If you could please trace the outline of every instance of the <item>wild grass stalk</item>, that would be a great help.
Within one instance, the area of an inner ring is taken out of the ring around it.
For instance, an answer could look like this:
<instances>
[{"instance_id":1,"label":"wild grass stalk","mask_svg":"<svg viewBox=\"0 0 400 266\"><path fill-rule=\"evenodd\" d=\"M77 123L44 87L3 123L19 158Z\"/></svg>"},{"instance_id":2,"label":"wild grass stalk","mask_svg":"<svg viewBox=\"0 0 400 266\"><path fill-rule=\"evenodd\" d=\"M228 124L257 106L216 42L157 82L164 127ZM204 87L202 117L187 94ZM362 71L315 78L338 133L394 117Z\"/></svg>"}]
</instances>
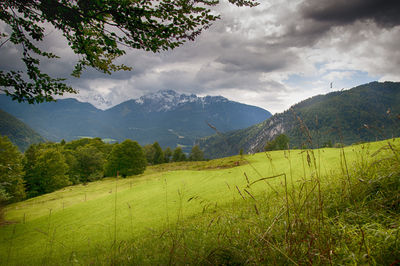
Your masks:
<instances>
[{"instance_id":1,"label":"wild grass stalk","mask_svg":"<svg viewBox=\"0 0 400 266\"><path fill-rule=\"evenodd\" d=\"M8 265L10 262L11 255L13 247L13 244L16 232L16 224L14 224L11 236L9 241L9 245L7 253L6 265Z\"/></svg>"},{"instance_id":2,"label":"wild grass stalk","mask_svg":"<svg viewBox=\"0 0 400 266\"><path fill-rule=\"evenodd\" d=\"M54 227L53 231L54 232L50 233L49 238L49 248L47 256L47 260L50 265L51 259L53 254L54 244L56 240L56 233L57 227Z\"/></svg>"},{"instance_id":3,"label":"wild grass stalk","mask_svg":"<svg viewBox=\"0 0 400 266\"><path fill-rule=\"evenodd\" d=\"M132 236L132 240L134 236L133 231L134 227L133 226L133 218L132 207L128 202L127 205L129 210L130 224L131 238Z\"/></svg>"},{"instance_id":4,"label":"wild grass stalk","mask_svg":"<svg viewBox=\"0 0 400 266\"><path fill-rule=\"evenodd\" d=\"M113 244L113 252L112 265L115 265L116 263L117 249L117 203L118 185L118 180L119 174L117 171L117 175L115 179L115 190L114 195L115 193L114 200L114 225ZM86 196L86 193L85 194Z\"/></svg>"},{"instance_id":5,"label":"wild grass stalk","mask_svg":"<svg viewBox=\"0 0 400 266\"><path fill-rule=\"evenodd\" d=\"M278 152L266 153L268 166L255 164L250 159L247 166L236 172L238 179L227 179L220 182L229 189L220 188L226 193L222 196L229 199L232 192L233 200L216 201L198 192L186 196L186 190L192 192L190 187L179 187L178 193L167 193L174 188L174 182L167 183L167 175L161 174L161 181L156 181L160 188L160 205L167 209L160 208L160 218L163 222L165 210L167 222L166 227L161 223L135 239L132 204L128 203L128 211L123 200L123 188L129 189L130 185L122 180L112 180L115 194L120 193L111 197L114 216L109 228L109 242L103 247L87 236L89 251L79 250L79 238L65 247L58 241L60 230L55 223L60 212L49 214L48 220L43 219L46 249L39 264L56 264L62 260L57 257L58 248L68 250L65 260L72 264L153 264L238 265L249 264L256 265L353 264L376 264L389 265L395 262L400 255L399 225L400 201L400 165L398 144L391 141L376 152L370 151L367 145L355 147L351 154L349 147L335 150L341 158L338 170L343 172L327 176L321 172L321 163L325 159L322 151L308 149L303 151L288 150L277 160ZM7 262L13 263L16 256L13 242L18 233L14 231L7 248ZM122 209L129 212L125 224L117 213ZM131 229L131 235L122 236L121 230L124 226ZM91 201L82 204L82 193L77 196L79 202L86 207ZM287 167L286 171L276 162L280 159ZM186 206L200 209L195 213L191 213ZM349 184L350 178L352 193L348 192ZM113 242L112 250L107 244Z\"/></svg>"},{"instance_id":6,"label":"wild grass stalk","mask_svg":"<svg viewBox=\"0 0 400 266\"><path fill-rule=\"evenodd\" d=\"M168 179L164 178L165 190L165 203L166 219L166 226L169 226L169 215L168 198L168 185L167 180Z\"/></svg>"}]
</instances>

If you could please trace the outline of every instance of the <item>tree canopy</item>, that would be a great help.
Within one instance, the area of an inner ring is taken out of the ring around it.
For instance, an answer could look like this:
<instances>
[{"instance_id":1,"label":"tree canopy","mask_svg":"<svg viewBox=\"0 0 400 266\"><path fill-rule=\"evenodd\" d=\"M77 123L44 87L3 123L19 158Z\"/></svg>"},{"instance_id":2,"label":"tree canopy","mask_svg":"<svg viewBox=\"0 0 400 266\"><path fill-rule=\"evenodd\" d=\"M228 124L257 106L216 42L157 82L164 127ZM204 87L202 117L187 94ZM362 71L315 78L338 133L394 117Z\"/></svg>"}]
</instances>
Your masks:
<instances>
[{"instance_id":1,"label":"tree canopy","mask_svg":"<svg viewBox=\"0 0 400 266\"><path fill-rule=\"evenodd\" d=\"M20 56L24 64L25 70L16 69L5 71L0 69L0 89L15 100L36 103L54 100L54 96L63 94L67 92L76 93L78 92L65 84L64 79L51 77L39 69L41 58L55 59L57 55L41 49L39 44L46 38L45 26L50 24L56 29L62 32L73 52L78 55L79 59L74 68L72 75L78 77L86 67L91 67L108 74L115 71L131 69L127 66L114 64L114 60L126 53L125 48L132 48L155 52L176 48L188 40L193 40L204 30L221 17L210 8L219 4L219 0L176 1L166 0L145 0L141 1L133 0L100 0L96 1L76 0L72 1L62 0L2 0L0 4L0 19L10 28L4 32L0 32L0 49L8 41L19 47ZM258 4L255 0L229 0L229 2L238 6L254 6Z\"/></svg>"},{"instance_id":2,"label":"tree canopy","mask_svg":"<svg viewBox=\"0 0 400 266\"><path fill-rule=\"evenodd\" d=\"M22 154L18 151L17 147L12 144L8 137L4 136L5 137L0 136L0 203L7 201L17 201L22 199L25 197L25 193L23 181Z\"/></svg>"},{"instance_id":3,"label":"tree canopy","mask_svg":"<svg viewBox=\"0 0 400 266\"><path fill-rule=\"evenodd\" d=\"M102 152L98 150L95 146L91 145L85 145L85 146L77 148L74 155L75 159L73 164L71 168L72 172L77 173L80 182L86 183L93 180L99 179L103 177L103 173L104 157Z\"/></svg>"},{"instance_id":4,"label":"tree canopy","mask_svg":"<svg viewBox=\"0 0 400 266\"><path fill-rule=\"evenodd\" d=\"M137 142L128 139L121 143L113 146L113 148L107 160L105 167L105 174L108 176L116 176L118 172L124 177L131 175L135 175L143 173L146 168L147 163L145 154L141 146Z\"/></svg>"},{"instance_id":5,"label":"tree canopy","mask_svg":"<svg viewBox=\"0 0 400 266\"><path fill-rule=\"evenodd\" d=\"M289 147L289 139L285 134L281 134L277 136L271 141L268 141L264 149L266 150L264 151L282 150L288 149Z\"/></svg>"},{"instance_id":6,"label":"tree canopy","mask_svg":"<svg viewBox=\"0 0 400 266\"><path fill-rule=\"evenodd\" d=\"M172 160L173 162L186 161L187 158L186 157L185 152L184 154L182 148L178 146L178 147L175 148L172 155Z\"/></svg>"},{"instance_id":7,"label":"tree canopy","mask_svg":"<svg viewBox=\"0 0 400 266\"><path fill-rule=\"evenodd\" d=\"M172 155L172 151L170 147L168 147L163 151L164 157L164 161L165 163L169 163L171 160Z\"/></svg>"},{"instance_id":8,"label":"tree canopy","mask_svg":"<svg viewBox=\"0 0 400 266\"><path fill-rule=\"evenodd\" d=\"M66 186L70 184L69 178L66 174L68 170L68 166L65 161L65 158L58 148L44 145L31 145L26 152L24 168L27 173L25 176L25 180L28 191L28 196L32 197L47 193L49 193Z\"/></svg>"},{"instance_id":9,"label":"tree canopy","mask_svg":"<svg viewBox=\"0 0 400 266\"><path fill-rule=\"evenodd\" d=\"M204 159L204 153L200 148L198 145L194 145L196 146L193 146L191 152L189 156L189 160L192 161L203 161Z\"/></svg>"},{"instance_id":10,"label":"tree canopy","mask_svg":"<svg viewBox=\"0 0 400 266\"><path fill-rule=\"evenodd\" d=\"M164 154L161 147L160 146L158 142L154 142L152 146L153 146L155 152L154 153L153 162L154 166L156 164L160 164L164 162Z\"/></svg>"}]
</instances>

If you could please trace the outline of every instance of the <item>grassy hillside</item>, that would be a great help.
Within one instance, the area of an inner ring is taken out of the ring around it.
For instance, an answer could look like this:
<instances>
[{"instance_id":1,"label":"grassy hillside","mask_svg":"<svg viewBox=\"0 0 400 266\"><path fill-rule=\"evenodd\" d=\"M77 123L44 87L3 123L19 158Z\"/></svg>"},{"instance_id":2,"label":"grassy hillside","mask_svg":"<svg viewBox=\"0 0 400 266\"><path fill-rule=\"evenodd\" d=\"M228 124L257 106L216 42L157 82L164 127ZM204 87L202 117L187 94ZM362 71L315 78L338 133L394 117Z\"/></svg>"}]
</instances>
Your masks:
<instances>
[{"instance_id":1,"label":"grassy hillside","mask_svg":"<svg viewBox=\"0 0 400 266\"><path fill-rule=\"evenodd\" d=\"M336 149L276 151L240 157L234 157L205 162L164 164L148 168L142 176L116 180L111 178L97 182L66 188L56 192L7 206L5 212L6 225L0 226L0 263L13 265L116 264L199 264L203 265L228 264L345 264L350 263L369 264L390 264L400 257L399 223L400 219L400 163L398 150L400 139Z\"/></svg>"},{"instance_id":2,"label":"grassy hillside","mask_svg":"<svg viewBox=\"0 0 400 266\"><path fill-rule=\"evenodd\" d=\"M44 142L46 140L42 137L27 125L13 116L7 113L0 109L0 135L8 137L21 151L25 151L31 144L36 143Z\"/></svg>"},{"instance_id":3,"label":"grassy hillside","mask_svg":"<svg viewBox=\"0 0 400 266\"><path fill-rule=\"evenodd\" d=\"M347 145L362 141L371 141L380 140L394 136L399 137L400 121L400 82L372 82L347 90L334 92L324 95L315 96L298 103L285 112L276 114L263 122L248 128L220 135L216 135L201 139L199 143L207 158L214 158L238 154L239 150L243 148L245 152L254 152L263 151L266 143L278 135L284 133L289 137L291 146L301 147L305 145L310 146L307 140L311 137L314 148L321 147L326 143L343 143ZM308 132L304 129L304 125L308 128Z\"/></svg>"}]
</instances>

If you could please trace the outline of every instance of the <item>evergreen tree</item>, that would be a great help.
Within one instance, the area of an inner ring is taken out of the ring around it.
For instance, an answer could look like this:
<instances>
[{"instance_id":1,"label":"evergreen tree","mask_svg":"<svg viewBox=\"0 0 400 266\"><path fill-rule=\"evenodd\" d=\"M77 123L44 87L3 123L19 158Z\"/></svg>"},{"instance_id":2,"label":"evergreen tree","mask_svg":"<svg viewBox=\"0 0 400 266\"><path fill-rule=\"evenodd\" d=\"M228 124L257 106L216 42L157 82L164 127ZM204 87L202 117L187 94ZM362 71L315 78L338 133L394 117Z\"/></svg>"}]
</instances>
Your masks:
<instances>
[{"instance_id":1,"label":"evergreen tree","mask_svg":"<svg viewBox=\"0 0 400 266\"><path fill-rule=\"evenodd\" d=\"M19 152L17 147L12 144L8 137L4 136L5 137L0 136L0 203L7 201L17 201L21 200L26 197L23 181L23 175L22 154Z\"/></svg>"},{"instance_id":2,"label":"evergreen tree","mask_svg":"<svg viewBox=\"0 0 400 266\"><path fill-rule=\"evenodd\" d=\"M105 172L106 176L116 176L118 172L121 176L125 177L129 175L135 175L143 173L146 167L147 163L145 154L141 146L137 142L128 139L121 143L114 146L107 160L105 167Z\"/></svg>"}]
</instances>

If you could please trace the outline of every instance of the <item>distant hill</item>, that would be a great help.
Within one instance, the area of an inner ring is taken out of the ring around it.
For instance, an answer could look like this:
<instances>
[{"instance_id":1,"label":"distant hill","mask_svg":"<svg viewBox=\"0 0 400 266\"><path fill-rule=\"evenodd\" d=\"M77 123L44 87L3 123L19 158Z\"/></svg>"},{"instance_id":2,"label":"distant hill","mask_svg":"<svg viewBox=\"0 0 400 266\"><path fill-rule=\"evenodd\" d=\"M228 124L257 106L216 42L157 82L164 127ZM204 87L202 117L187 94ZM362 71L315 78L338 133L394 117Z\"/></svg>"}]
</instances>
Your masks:
<instances>
[{"instance_id":1,"label":"distant hill","mask_svg":"<svg viewBox=\"0 0 400 266\"><path fill-rule=\"evenodd\" d=\"M204 138L198 140L199 144L209 158L214 158L238 154L240 149L251 153L263 150L266 142L283 133L289 136L291 147L299 147L306 145L314 147L321 146L329 142L333 144L338 143L350 144L362 141L369 141L399 136L400 132L400 83L390 82L373 82L347 90L339 91L313 97L296 104L286 111L273 116L263 122L244 129ZM311 143L307 142L308 134L302 125L308 128L311 138Z\"/></svg>"},{"instance_id":2,"label":"distant hill","mask_svg":"<svg viewBox=\"0 0 400 266\"><path fill-rule=\"evenodd\" d=\"M21 151L25 151L31 144L36 143L44 142L46 140L24 123L13 116L7 113L0 109L0 135L4 136L8 136L12 143L16 145Z\"/></svg>"},{"instance_id":3,"label":"distant hill","mask_svg":"<svg viewBox=\"0 0 400 266\"><path fill-rule=\"evenodd\" d=\"M57 102L53 102L37 104L20 103L13 101L8 97L4 95L0 95L0 105L5 111L13 115L31 127L41 135L51 141L60 141L61 139L70 140L78 138L81 136L96 136L95 134L100 131L104 134L112 134L103 128L109 129L107 122L102 119L102 111L87 103L83 103L73 99L58 100Z\"/></svg>"},{"instance_id":4,"label":"distant hill","mask_svg":"<svg viewBox=\"0 0 400 266\"><path fill-rule=\"evenodd\" d=\"M103 111L88 103L83 103L73 99L66 99L51 103L44 103L36 105L23 104L15 102L5 95L0 95L0 103L3 109L25 122L46 138L53 141L70 140L85 136L106 138L121 141L127 138L137 140L141 145L158 141L162 147L175 147L179 145L184 147L186 151L190 150L196 138L203 137L215 133L213 127L222 132L245 128L262 121L271 116L269 112L261 108L234 102L220 96L214 96L198 97L194 95L179 94L171 90L165 90L143 96L138 99L129 100L111 108Z\"/></svg>"}]
</instances>

